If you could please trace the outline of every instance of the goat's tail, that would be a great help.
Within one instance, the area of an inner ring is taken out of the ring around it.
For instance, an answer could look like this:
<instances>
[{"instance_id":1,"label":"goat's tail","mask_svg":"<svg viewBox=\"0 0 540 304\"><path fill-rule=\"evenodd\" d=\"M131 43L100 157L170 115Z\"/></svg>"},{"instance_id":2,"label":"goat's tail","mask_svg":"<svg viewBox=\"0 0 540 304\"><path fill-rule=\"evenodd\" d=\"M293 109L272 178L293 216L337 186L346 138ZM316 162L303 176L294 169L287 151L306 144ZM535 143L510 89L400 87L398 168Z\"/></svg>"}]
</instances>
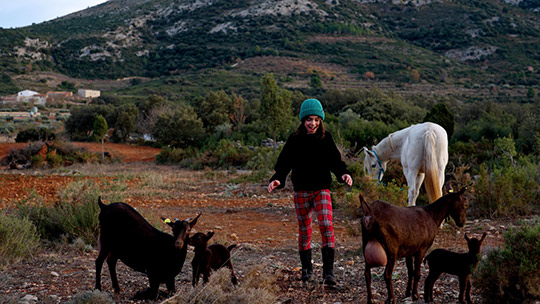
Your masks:
<instances>
[{"instance_id":1,"label":"goat's tail","mask_svg":"<svg viewBox=\"0 0 540 304\"><path fill-rule=\"evenodd\" d=\"M439 174L438 170L439 166L437 157L438 153L436 150L436 145L437 135L431 130L425 133L423 138L424 142L424 168L425 176L424 185L430 202L433 202L442 196L442 190L439 185L440 185L439 178Z\"/></svg>"},{"instance_id":2,"label":"goat's tail","mask_svg":"<svg viewBox=\"0 0 540 304\"><path fill-rule=\"evenodd\" d=\"M101 197L100 195L98 198L98 207L99 205L100 209L103 209L106 205L102 202Z\"/></svg>"},{"instance_id":3,"label":"goat's tail","mask_svg":"<svg viewBox=\"0 0 540 304\"><path fill-rule=\"evenodd\" d=\"M235 248L236 246L237 248L237 244L234 244L227 247L227 248L230 253L231 251L231 250Z\"/></svg>"}]
</instances>

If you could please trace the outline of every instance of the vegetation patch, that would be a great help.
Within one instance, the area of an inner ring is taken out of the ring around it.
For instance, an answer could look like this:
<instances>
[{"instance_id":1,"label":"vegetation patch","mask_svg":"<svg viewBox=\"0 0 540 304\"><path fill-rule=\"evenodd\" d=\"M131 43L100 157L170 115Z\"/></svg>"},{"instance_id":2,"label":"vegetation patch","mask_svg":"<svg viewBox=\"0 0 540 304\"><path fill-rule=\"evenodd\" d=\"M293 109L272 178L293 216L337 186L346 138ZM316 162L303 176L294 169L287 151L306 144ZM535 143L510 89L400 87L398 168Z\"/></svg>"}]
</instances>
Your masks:
<instances>
[{"instance_id":1,"label":"vegetation patch","mask_svg":"<svg viewBox=\"0 0 540 304\"><path fill-rule=\"evenodd\" d=\"M33 222L26 217L21 217L3 212L0 212L0 269L12 263L16 263L25 258L32 256L37 248L39 247L39 234Z\"/></svg>"},{"instance_id":2,"label":"vegetation patch","mask_svg":"<svg viewBox=\"0 0 540 304\"><path fill-rule=\"evenodd\" d=\"M485 303L536 303L540 298L540 291L538 287L540 284L540 262L538 258L540 255L540 221L537 217L533 222L518 229L512 229L505 233L505 243L503 248L499 249L495 249L490 252L485 260L481 262L477 270L473 275L474 285L481 293Z\"/></svg>"}]
</instances>

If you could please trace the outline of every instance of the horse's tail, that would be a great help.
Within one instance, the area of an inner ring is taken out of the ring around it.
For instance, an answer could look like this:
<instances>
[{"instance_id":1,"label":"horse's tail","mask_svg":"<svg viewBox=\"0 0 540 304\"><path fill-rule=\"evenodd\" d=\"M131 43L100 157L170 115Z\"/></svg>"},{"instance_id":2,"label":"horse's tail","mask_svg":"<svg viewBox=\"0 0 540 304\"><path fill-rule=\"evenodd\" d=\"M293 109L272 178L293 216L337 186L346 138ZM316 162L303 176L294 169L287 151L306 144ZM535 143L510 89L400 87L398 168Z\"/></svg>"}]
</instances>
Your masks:
<instances>
[{"instance_id":1,"label":"horse's tail","mask_svg":"<svg viewBox=\"0 0 540 304\"><path fill-rule=\"evenodd\" d=\"M442 196L442 190L440 186L438 170L438 159L437 157L438 153L436 150L436 139L437 135L433 130L429 130L424 133L423 139L424 145L424 168L425 176L424 185L430 202L433 202Z\"/></svg>"}]
</instances>

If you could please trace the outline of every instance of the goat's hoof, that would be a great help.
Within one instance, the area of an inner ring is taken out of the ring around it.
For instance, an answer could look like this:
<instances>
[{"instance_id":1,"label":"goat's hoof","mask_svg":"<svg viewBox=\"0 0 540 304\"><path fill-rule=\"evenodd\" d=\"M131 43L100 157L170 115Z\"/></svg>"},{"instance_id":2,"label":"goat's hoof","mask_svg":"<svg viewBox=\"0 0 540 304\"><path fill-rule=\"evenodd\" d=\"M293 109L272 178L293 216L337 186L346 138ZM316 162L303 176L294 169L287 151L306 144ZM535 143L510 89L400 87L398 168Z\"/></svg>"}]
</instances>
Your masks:
<instances>
[{"instance_id":1,"label":"goat's hoof","mask_svg":"<svg viewBox=\"0 0 540 304\"><path fill-rule=\"evenodd\" d=\"M139 300L153 300L157 299L158 294L159 293L155 292L149 288L142 290L137 292L134 296L134 299Z\"/></svg>"}]
</instances>

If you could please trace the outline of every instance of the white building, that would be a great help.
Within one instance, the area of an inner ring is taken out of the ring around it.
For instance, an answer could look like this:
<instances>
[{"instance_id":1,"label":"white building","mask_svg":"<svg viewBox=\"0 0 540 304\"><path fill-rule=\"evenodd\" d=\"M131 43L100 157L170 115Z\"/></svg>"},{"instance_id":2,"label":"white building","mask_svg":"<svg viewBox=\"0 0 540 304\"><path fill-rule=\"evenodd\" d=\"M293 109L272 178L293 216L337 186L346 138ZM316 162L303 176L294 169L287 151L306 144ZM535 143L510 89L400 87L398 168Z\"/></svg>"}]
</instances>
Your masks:
<instances>
[{"instance_id":1,"label":"white building","mask_svg":"<svg viewBox=\"0 0 540 304\"><path fill-rule=\"evenodd\" d=\"M23 90L25 91L21 91L17 93L17 96L26 97L30 97L36 95L40 94L39 93L34 91L28 90Z\"/></svg>"},{"instance_id":2,"label":"white building","mask_svg":"<svg viewBox=\"0 0 540 304\"><path fill-rule=\"evenodd\" d=\"M29 90L25 90L17 93L16 100L15 102L20 103L31 103L35 105L41 105L46 104L46 99L47 99L46 95L33 91ZM4 104L9 102L4 97Z\"/></svg>"},{"instance_id":3,"label":"white building","mask_svg":"<svg viewBox=\"0 0 540 304\"><path fill-rule=\"evenodd\" d=\"M78 95L83 98L95 98L100 96L100 92L101 91L97 90L79 89L78 91Z\"/></svg>"}]
</instances>

